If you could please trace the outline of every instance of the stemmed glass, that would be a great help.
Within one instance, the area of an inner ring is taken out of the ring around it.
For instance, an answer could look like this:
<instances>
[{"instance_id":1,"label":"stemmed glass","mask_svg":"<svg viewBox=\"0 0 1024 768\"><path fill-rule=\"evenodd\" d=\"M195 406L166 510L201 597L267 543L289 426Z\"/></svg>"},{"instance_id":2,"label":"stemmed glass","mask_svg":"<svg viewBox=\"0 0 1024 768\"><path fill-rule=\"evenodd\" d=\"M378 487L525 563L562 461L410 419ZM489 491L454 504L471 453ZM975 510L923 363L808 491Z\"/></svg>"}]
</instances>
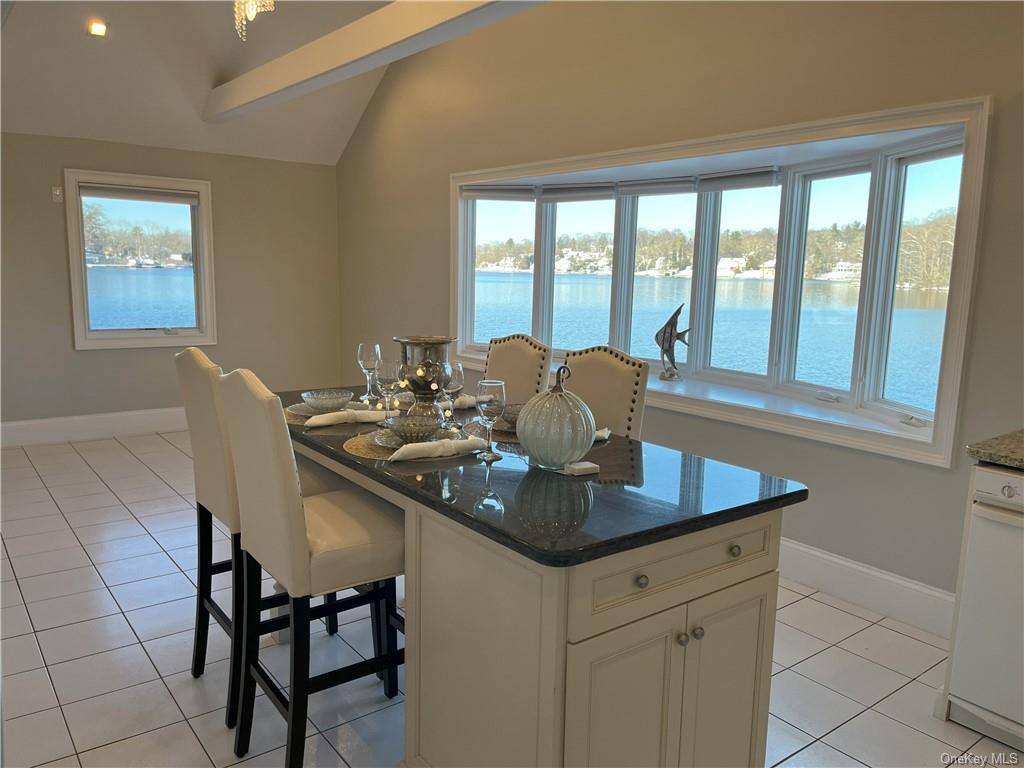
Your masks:
<instances>
[{"instance_id":1,"label":"stemmed glass","mask_svg":"<svg viewBox=\"0 0 1024 768\"><path fill-rule=\"evenodd\" d=\"M464 387L465 382L463 365L457 362L451 365L451 377L449 381L443 388L447 397L451 402L449 413L446 414L448 426L459 426L454 419L455 399Z\"/></svg>"},{"instance_id":2,"label":"stemmed glass","mask_svg":"<svg viewBox=\"0 0 1024 768\"><path fill-rule=\"evenodd\" d=\"M359 343L357 353L357 360L359 365L366 378L366 394L360 398L368 404L372 401L372 378L381 362L381 353L379 344L373 343Z\"/></svg>"},{"instance_id":3,"label":"stemmed glass","mask_svg":"<svg viewBox=\"0 0 1024 768\"><path fill-rule=\"evenodd\" d=\"M480 458L488 464L499 460L503 457L494 451L492 440L492 430L494 425L502 415L505 407L505 382L498 380L482 380L478 383L477 394L477 405L480 416L480 421L487 427L488 449L480 454Z\"/></svg>"},{"instance_id":4,"label":"stemmed glass","mask_svg":"<svg viewBox=\"0 0 1024 768\"><path fill-rule=\"evenodd\" d=\"M376 374L376 385L384 400L385 417L387 417L392 401L399 387L399 383L401 378L400 371L400 364L396 361L380 361L377 367Z\"/></svg>"}]
</instances>

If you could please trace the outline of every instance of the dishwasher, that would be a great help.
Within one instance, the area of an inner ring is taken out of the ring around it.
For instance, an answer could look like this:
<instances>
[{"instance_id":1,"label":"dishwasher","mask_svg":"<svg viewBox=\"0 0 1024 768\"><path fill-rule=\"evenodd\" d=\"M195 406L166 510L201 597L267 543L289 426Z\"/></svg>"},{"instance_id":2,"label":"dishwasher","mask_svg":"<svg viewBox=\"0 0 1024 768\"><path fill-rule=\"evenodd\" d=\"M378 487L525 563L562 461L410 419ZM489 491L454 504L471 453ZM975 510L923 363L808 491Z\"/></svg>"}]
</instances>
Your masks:
<instances>
[{"instance_id":1,"label":"dishwasher","mask_svg":"<svg viewBox=\"0 0 1024 768\"><path fill-rule=\"evenodd\" d=\"M973 468L973 491L966 516L957 589L952 646L945 689L939 696L938 714L1019 749L1024 749L1024 472L1006 467L981 464Z\"/></svg>"}]
</instances>

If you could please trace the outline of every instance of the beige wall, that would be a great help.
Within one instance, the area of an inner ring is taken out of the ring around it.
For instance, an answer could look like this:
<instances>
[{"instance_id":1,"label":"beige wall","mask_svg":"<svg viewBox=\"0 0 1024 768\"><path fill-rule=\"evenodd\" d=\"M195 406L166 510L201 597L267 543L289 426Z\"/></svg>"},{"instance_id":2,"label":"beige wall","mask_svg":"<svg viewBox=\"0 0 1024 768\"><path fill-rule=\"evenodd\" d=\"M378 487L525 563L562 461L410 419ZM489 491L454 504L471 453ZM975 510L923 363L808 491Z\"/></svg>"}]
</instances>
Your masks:
<instances>
[{"instance_id":1,"label":"beige wall","mask_svg":"<svg viewBox=\"0 0 1024 768\"><path fill-rule=\"evenodd\" d=\"M352 358L358 340L383 340L398 332L436 333L449 328L449 175L453 173L986 94L995 96L980 266L971 323L958 436L960 444L1022 426L1022 380L1022 5L967 3L632 4L550 3L391 66L337 167L339 250L342 272L342 361L347 378L357 380ZM786 536L950 591L954 587L969 462L959 455L950 471L699 418L663 413L645 419L645 438L799 479L811 486L811 501L786 513Z\"/></svg>"},{"instance_id":2,"label":"beige wall","mask_svg":"<svg viewBox=\"0 0 1024 768\"><path fill-rule=\"evenodd\" d=\"M225 368L250 367L272 387L285 388L336 383L340 370L337 352L340 342L335 182L333 167L273 161L102 142L4 133L0 147L2 163L2 415L3 421L175 406L180 404L172 360L175 348L74 351L64 205L50 202L50 186L63 185L63 169L77 168L202 179L212 181L218 344L204 350Z\"/></svg>"}]
</instances>

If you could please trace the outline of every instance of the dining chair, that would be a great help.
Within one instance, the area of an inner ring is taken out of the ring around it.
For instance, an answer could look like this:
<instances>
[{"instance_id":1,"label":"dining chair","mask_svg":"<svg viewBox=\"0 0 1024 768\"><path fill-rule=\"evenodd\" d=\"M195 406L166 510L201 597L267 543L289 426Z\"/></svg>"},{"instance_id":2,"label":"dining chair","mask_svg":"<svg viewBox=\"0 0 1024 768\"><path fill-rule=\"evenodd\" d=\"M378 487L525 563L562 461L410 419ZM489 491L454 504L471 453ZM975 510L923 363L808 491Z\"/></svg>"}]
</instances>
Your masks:
<instances>
[{"instance_id":1,"label":"dining chair","mask_svg":"<svg viewBox=\"0 0 1024 768\"><path fill-rule=\"evenodd\" d=\"M549 365L551 358L551 348L531 336L524 334L513 334L508 336L490 339L485 366L484 379L505 381L506 403L524 403L546 388Z\"/></svg>"},{"instance_id":2,"label":"dining chair","mask_svg":"<svg viewBox=\"0 0 1024 768\"><path fill-rule=\"evenodd\" d=\"M175 355L175 363L192 446L197 518L197 597L191 672L194 678L204 674L210 619L211 615L231 639L231 663L225 721L229 728L237 722L241 660L242 624L238 620L242 605L240 529L238 501L229 443L225 436L217 386L222 370L199 349L190 347ZM298 472L300 485L307 496L332 490L348 482L308 459L299 456ZM212 576L228 572L232 574L231 616L227 614L212 597ZM214 518L227 528L231 544L230 559L215 561L213 554ZM263 608L268 609L283 606L287 598L282 594L265 597ZM337 615L332 615L327 618L328 633L337 633ZM325 596L325 601L334 602L336 595Z\"/></svg>"},{"instance_id":3,"label":"dining chair","mask_svg":"<svg viewBox=\"0 0 1024 768\"><path fill-rule=\"evenodd\" d=\"M244 627L240 712L235 737L235 754L242 758L249 749L257 683L287 721L286 765L292 768L302 766L309 695L381 671L387 698L398 695L398 665L404 662L404 650L398 648L397 631L405 625L397 611L395 578L404 571L404 511L353 484L342 490L302 498L297 480L295 458L281 402L251 371L240 369L220 377L221 400L235 473L240 510L244 592L242 612ZM311 620L360 605L372 605L383 648L372 658L314 676L310 676L310 633L302 630ZM284 693L259 658L259 639L275 621L286 621L291 628L289 693ZM289 616L260 622L260 577L263 568L288 591ZM312 607L311 598L366 584L373 586L361 594Z\"/></svg>"},{"instance_id":4,"label":"dining chair","mask_svg":"<svg viewBox=\"0 0 1024 768\"><path fill-rule=\"evenodd\" d=\"M565 383L565 387L585 401L592 411L598 429L609 428L613 433L639 440L643 420L649 368L648 363L609 346L596 346L580 350L566 352L566 362L572 373Z\"/></svg>"}]
</instances>

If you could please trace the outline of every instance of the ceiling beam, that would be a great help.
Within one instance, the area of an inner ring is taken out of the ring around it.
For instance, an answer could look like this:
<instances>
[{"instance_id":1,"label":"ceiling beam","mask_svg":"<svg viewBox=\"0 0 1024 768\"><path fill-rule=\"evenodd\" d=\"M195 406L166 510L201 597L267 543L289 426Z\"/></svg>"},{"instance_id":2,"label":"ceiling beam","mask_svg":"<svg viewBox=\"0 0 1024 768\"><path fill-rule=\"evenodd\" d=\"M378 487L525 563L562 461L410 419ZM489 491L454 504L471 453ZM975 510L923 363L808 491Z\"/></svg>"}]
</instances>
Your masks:
<instances>
[{"instance_id":1,"label":"ceiling beam","mask_svg":"<svg viewBox=\"0 0 1024 768\"><path fill-rule=\"evenodd\" d=\"M234 118L296 97L386 65L512 15L533 6L536 2L432 2L420 0L406 0L392 3L326 35L245 73L213 89L207 99L203 114L205 121L219 121Z\"/></svg>"}]
</instances>

